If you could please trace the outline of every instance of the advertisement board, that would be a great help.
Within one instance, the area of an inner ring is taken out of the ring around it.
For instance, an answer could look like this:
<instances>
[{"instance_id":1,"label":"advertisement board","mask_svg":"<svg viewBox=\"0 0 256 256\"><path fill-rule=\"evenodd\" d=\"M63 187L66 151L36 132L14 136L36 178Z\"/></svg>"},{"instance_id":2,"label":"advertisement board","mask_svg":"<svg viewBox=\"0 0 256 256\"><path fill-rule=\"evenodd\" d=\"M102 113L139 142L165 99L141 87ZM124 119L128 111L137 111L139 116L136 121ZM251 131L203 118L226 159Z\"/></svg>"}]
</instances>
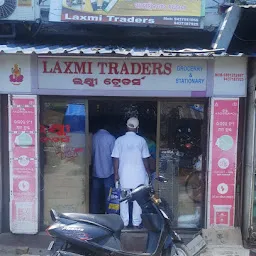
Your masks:
<instances>
[{"instance_id":1,"label":"advertisement board","mask_svg":"<svg viewBox=\"0 0 256 256\"><path fill-rule=\"evenodd\" d=\"M238 131L239 113L239 98L213 98L211 101L211 119L209 163L208 196L209 200L208 207L208 227L214 226L229 227L234 227L235 200L236 178L237 156Z\"/></svg>"},{"instance_id":2,"label":"advertisement board","mask_svg":"<svg viewBox=\"0 0 256 256\"><path fill-rule=\"evenodd\" d=\"M38 232L38 153L37 110L37 96L18 95L9 95L8 107L9 111L9 152L10 174L10 228L12 233L19 234L34 234Z\"/></svg>"},{"instance_id":3,"label":"advertisement board","mask_svg":"<svg viewBox=\"0 0 256 256\"><path fill-rule=\"evenodd\" d=\"M214 64L214 83L213 96L217 97L220 96L231 96L235 97L240 96L246 96L247 92L247 59L243 57L239 57L235 59L231 57L225 57L223 58L216 58Z\"/></svg>"},{"instance_id":4,"label":"advertisement board","mask_svg":"<svg viewBox=\"0 0 256 256\"><path fill-rule=\"evenodd\" d=\"M202 27L201 21L203 16L205 15L205 5L204 0L179 0L181 1L173 0L150 1L112 0L85 0L87 1L79 0L62 0L61 13L61 21L87 23L105 23L122 25L120 24L141 25L149 25L172 26L195 28ZM50 12L54 11L54 7L52 7ZM50 4L54 4L54 1ZM55 16L59 14L56 13Z\"/></svg>"}]
</instances>

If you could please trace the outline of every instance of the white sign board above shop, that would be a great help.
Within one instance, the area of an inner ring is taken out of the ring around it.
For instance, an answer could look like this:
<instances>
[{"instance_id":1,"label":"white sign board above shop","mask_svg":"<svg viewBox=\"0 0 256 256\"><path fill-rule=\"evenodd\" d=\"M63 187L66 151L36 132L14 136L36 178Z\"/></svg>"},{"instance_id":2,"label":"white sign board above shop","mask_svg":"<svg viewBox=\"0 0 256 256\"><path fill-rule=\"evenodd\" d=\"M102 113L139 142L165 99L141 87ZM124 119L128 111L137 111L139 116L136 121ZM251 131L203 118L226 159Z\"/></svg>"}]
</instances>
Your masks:
<instances>
[{"instance_id":1,"label":"white sign board above shop","mask_svg":"<svg viewBox=\"0 0 256 256\"><path fill-rule=\"evenodd\" d=\"M0 87L0 93L19 94L50 95L118 96L164 97L245 97L247 86L247 59L240 57L221 57L213 59L198 59L192 58L188 59L176 58L108 58L104 57L98 58L88 57L43 57L24 55L7 54L0 56L0 74L1 78Z\"/></svg>"},{"instance_id":2,"label":"white sign board above shop","mask_svg":"<svg viewBox=\"0 0 256 256\"><path fill-rule=\"evenodd\" d=\"M200 94L206 92L207 76L207 62L203 60L197 61L185 60L187 61L171 60L143 59L140 60L136 59L127 60L114 58L107 59L103 58L99 59L91 58L39 58L38 67L39 90L79 90L85 92L90 95L105 95L106 91L110 92L114 95L135 96L130 93L136 91L136 96L139 92L141 96L158 96L160 92L163 97L171 91L174 95L185 96L190 96L197 93ZM151 92L151 95L146 94Z\"/></svg>"},{"instance_id":3,"label":"white sign board above shop","mask_svg":"<svg viewBox=\"0 0 256 256\"><path fill-rule=\"evenodd\" d=\"M247 82L247 61L245 58L241 58L235 57L235 59L230 57L219 57L215 59L214 68L214 85L213 96L241 96L241 95L245 96L246 94L247 86L246 88Z\"/></svg>"}]
</instances>

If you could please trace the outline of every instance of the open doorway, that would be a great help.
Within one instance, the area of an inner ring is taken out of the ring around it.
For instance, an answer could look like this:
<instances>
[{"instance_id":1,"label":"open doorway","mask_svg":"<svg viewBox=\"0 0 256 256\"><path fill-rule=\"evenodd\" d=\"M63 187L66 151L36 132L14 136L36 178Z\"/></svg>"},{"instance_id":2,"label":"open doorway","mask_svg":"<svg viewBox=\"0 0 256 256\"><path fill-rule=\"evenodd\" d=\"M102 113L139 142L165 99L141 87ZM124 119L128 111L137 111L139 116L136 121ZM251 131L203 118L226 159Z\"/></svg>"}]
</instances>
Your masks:
<instances>
[{"instance_id":1,"label":"open doorway","mask_svg":"<svg viewBox=\"0 0 256 256\"><path fill-rule=\"evenodd\" d=\"M89 100L88 104L89 108L89 131L91 138L98 130L102 129L102 125L106 125L105 126L109 133L113 135L115 139L125 134L126 132L126 122L130 117L134 117L138 118L140 123L139 128L138 134L146 139L147 142L152 142L156 144L157 124L157 102L148 100L118 99L106 99L100 99L96 100ZM98 192L96 192L103 196L99 197L97 194L98 201L100 199L100 207L98 207L98 213L105 213L105 198L103 195L107 192L104 191L104 186L102 186ZM92 205L94 199L92 193L92 183L93 161L90 167L90 212L94 212Z\"/></svg>"},{"instance_id":2,"label":"open doorway","mask_svg":"<svg viewBox=\"0 0 256 256\"><path fill-rule=\"evenodd\" d=\"M131 117L137 117L140 122L138 135L155 142L155 154L156 162L155 169L157 174L165 176L169 182L165 184L160 184L156 183L157 193L166 203L171 212L173 219L173 225L178 228L200 229L203 225L204 221L206 168L205 164L207 143L207 110L205 102L201 101L194 101L184 102L165 100L161 101L130 99L117 99L113 100L109 99L89 100L88 104L89 108L89 132L91 137L101 128L97 125L106 122L110 133L116 138L125 134L126 130L126 121ZM100 204L101 208L99 213L104 213L105 206L104 199L102 195ZM90 194L92 191L92 164L90 167ZM104 194L103 185L100 194ZM92 195L90 195L90 201L92 204Z\"/></svg>"}]
</instances>

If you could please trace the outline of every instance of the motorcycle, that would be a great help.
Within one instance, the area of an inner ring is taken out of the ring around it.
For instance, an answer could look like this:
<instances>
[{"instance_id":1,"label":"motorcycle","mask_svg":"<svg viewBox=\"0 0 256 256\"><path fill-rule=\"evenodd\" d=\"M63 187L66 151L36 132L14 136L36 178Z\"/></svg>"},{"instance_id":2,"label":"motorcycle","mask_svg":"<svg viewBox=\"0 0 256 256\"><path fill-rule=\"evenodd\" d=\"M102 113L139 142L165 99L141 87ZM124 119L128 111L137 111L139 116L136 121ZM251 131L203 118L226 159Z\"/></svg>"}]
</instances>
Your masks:
<instances>
[{"instance_id":1,"label":"motorcycle","mask_svg":"<svg viewBox=\"0 0 256 256\"><path fill-rule=\"evenodd\" d=\"M121 250L121 243L120 239L122 229L124 228L124 224L120 216L116 214L89 214L67 213L58 213L53 209L50 211L51 217L54 222L46 231L52 237L56 240L51 242L48 248L52 256L79 256L83 255L90 256L104 255L121 256L191 256L190 252L183 242L180 236L172 229L171 222L172 214L169 208L168 215L163 208L166 208L166 204L156 197L153 186L151 185L141 185L135 189L123 196L120 202L129 202L136 201L142 209L141 217L143 225L148 230L148 235L146 249L146 253L135 253ZM167 182L167 179L161 176L154 178L160 182Z\"/></svg>"}]
</instances>

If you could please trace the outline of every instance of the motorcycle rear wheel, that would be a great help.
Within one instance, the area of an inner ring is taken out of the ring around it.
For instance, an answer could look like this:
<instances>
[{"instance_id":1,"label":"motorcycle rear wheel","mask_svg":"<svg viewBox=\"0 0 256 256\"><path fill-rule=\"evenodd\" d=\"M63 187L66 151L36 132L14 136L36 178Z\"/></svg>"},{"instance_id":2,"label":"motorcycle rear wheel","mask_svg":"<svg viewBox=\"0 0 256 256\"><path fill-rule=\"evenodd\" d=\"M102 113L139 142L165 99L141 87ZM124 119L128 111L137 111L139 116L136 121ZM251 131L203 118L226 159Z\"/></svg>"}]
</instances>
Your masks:
<instances>
[{"instance_id":1,"label":"motorcycle rear wheel","mask_svg":"<svg viewBox=\"0 0 256 256\"><path fill-rule=\"evenodd\" d=\"M172 248L168 248L163 254L162 256L187 256L192 256L190 252L189 252L187 247L183 244L175 244L176 248L173 246ZM176 249L178 253L178 255L176 253Z\"/></svg>"}]
</instances>

